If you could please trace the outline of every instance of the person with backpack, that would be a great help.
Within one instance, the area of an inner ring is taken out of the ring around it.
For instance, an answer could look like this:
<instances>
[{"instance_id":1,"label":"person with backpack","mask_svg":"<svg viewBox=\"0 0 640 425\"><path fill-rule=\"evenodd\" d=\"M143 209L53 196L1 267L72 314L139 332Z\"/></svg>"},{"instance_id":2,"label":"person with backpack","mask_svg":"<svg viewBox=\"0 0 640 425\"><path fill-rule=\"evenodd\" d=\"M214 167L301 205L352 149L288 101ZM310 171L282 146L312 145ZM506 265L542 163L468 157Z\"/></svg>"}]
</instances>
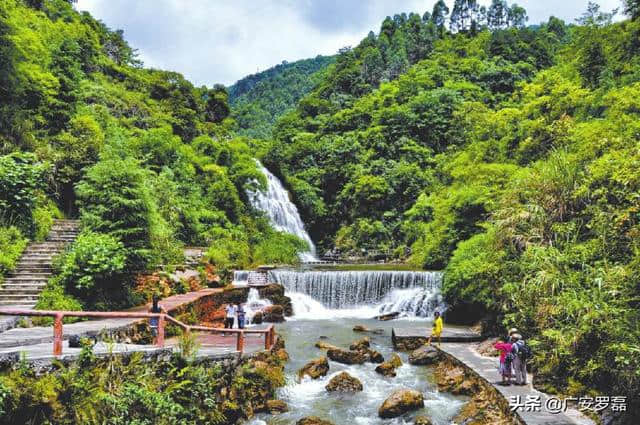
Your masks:
<instances>
[{"instance_id":1,"label":"person with backpack","mask_svg":"<svg viewBox=\"0 0 640 425\"><path fill-rule=\"evenodd\" d=\"M512 383L510 382L512 375L512 362L513 360L512 345L510 341L504 342L500 340L493 347L500 352L500 361L499 365L498 370L502 378L501 385L509 385Z\"/></svg>"},{"instance_id":2,"label":"person with backpack","mask_svg":"<svg viewBox=\"0 0 640 425\"><path fill-rule=\"evenodd\" d=\"M240 304L237 304L236 310L238 326L239 329L244 329L245 327L245 322L246 312L244 309L243 305L239 303Z\"/></svg>"},{"instance_id":3,"label":"person with backpack","mask_svg":"<svg viewBox=\"0 0 640 425\"><path fill-rule=\"evenodd\" d=\"M525 342L522 336L516 333L513 337L515 341L512 347L512 353L514 354L513 367L515 374L515 385L519 385L523 386L527 384L527 377L526 364L528 359L531 358L532 353L530 348Z\"/></svg>"}]
</instances>

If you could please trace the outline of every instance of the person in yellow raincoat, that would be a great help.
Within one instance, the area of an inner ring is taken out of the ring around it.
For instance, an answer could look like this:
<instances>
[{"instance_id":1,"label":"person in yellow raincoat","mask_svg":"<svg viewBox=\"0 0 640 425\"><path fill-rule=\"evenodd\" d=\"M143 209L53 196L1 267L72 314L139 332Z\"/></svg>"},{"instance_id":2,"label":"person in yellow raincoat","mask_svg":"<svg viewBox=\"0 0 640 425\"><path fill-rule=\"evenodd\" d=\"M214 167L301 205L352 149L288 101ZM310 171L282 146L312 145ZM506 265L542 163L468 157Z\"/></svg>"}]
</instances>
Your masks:
<instances>
[{"instance_id":1,"label":"person in yellow raincoat","mask_svg":"<svg viewBox=\"0 0 640 425\"><path fill-rule=\"evenodd\" d=\"M441 339L441 335L443 328L443 321L439 311L435 311L434 314L434 320L432 332L428 340L428 345L431 345L431 341L433 337L437 337L438 341L438 346L440 346Z\"/></svg>"}]
</instances>

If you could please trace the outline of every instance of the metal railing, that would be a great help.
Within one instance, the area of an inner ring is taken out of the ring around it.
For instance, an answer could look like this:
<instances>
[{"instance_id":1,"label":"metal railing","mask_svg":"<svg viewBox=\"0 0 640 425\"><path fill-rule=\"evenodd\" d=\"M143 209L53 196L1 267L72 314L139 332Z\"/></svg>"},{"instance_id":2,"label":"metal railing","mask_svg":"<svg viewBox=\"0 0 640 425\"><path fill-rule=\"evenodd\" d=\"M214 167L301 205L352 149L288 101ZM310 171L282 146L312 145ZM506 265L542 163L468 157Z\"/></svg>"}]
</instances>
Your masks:
<instances>
[{"instance_id":1,"label":"metal railing","mask_svg":"<svg viewBox=\"0 0 640 425\"><path fill-rule=\"evenodd\" d=\"M269 325L266 329L230 329L216 328L198 325L188 325L180 321L165 313L121 312L72 311L55 311L20 309L0 309L0 315L21 316L54 317L53 334L53 355L56 356L62 355L63 341L63 317L97 318L109 318L158 319L158 331L156 339L156 345L161 348L165 346L165 328L168 322L175 324L187 332L193 331L226 334L236 334L236 350L242 354L244 350L244 346L245 334L264 334L264 346L265 350L269 350L273 345L275 341L275 333L273 325Z\"/></svg>"}]
</instances>

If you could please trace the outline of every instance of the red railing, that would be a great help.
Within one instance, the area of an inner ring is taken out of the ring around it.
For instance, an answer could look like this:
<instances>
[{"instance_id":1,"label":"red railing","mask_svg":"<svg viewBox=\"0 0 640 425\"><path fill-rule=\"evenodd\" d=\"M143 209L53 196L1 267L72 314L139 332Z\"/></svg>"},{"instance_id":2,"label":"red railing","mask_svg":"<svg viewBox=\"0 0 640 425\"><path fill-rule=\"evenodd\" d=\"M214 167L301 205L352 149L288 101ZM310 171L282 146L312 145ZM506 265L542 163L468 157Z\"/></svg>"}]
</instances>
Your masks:
<instances>
[{"instance_id":1,"label":"red railing","mask_svg":"<svg viewBox=\"0 0 640 425\"><path fill-rule=\"evenodd\" d=\"M41 316L54 318L53 335L53 353L56 357L62 354L63 338L63 317L101 318L111 318L158 319L158 333L156 339L156 345L159 347L165 347L165 328L168 321L180 327L187 332L194 331L227 334L236 334L236 350L241 353L244 351L244 344L245 334L264 334L264 346L267 351L272 347L275 341L275 334L273 325L269 325L266 329L226 329L195 325L188 325L165 313L123 312L70 311L54 311L19 309L0 309L0 315L21 316Z\"/></svg>"}]
</instances>

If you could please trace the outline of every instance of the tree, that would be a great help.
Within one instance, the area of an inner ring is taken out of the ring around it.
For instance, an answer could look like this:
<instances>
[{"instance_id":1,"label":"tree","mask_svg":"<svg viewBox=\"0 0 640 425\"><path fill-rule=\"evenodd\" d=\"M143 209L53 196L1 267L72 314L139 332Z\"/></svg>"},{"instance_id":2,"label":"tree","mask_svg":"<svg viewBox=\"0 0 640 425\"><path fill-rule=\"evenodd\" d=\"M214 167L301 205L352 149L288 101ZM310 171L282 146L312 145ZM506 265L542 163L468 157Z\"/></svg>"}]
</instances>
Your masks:
<instances>
[{"instance_id":1,"label":"tree","mask_svg":"<svg viewBox=\"0 0 640 425\"><path fill-rule=\"evenodd\" d=\"M478 6L476 0L455 0L450 20L451 30L455 32L458 31L465 31L470 28L474 11Z\"/></svg>"},{"instance_id":2,"label":"tree","mask_svg":"<svg viewBox=\"0 0 640 425\"><path fill-rule=\"evenodd\" d=\"M230 110L228 103L228 94L226 88L222 85L216 84L213 89L207 91L205 112L206 118L209 122L219 123L229 116Z\"/></svg>"},{"instance_id":3,"label":"tree","mask_svg":"<svg viewBox=\"0 0 640 425\"><path fill-rule=\"evenodd\" d=\"M640 0L624 0L624 12L634 20L640 18Z\"/></svg>"},{"instance_id":4,"label":"tree","mask_svg":"<svg viewBox=\"0 0 640 425\"><path fill-rule=\"evenodd\" d=\"M450 11L446 4L443 0L438 0L434 5L433 10L431 16L431 22L437 27L439 35L442 36L444 32L446 20L448 15Z\"/></svg>"},{"instance_id":5,"label":"tree","mask_svg":"<svg viewBox=\"0 0 640 425\"><path fill-rule=\"evenodd\" d=\"M521 7L514 3L508 10L508 22L509 26L517 28L523 28L525 24L528 20L528 17L525 9Z\"/></svg>"},{"instance_id":6,"label":"tree","mask_svg":"<svg viewBox=\"0 0 640 425\"><path fill-rule=\"evenodd\" d=\"M504 28L508 22L508 10L509 8L506 0L493 0L487 12L487 23L489 28L493 30L500 29Z\"/></svg>"}]
</instances>

